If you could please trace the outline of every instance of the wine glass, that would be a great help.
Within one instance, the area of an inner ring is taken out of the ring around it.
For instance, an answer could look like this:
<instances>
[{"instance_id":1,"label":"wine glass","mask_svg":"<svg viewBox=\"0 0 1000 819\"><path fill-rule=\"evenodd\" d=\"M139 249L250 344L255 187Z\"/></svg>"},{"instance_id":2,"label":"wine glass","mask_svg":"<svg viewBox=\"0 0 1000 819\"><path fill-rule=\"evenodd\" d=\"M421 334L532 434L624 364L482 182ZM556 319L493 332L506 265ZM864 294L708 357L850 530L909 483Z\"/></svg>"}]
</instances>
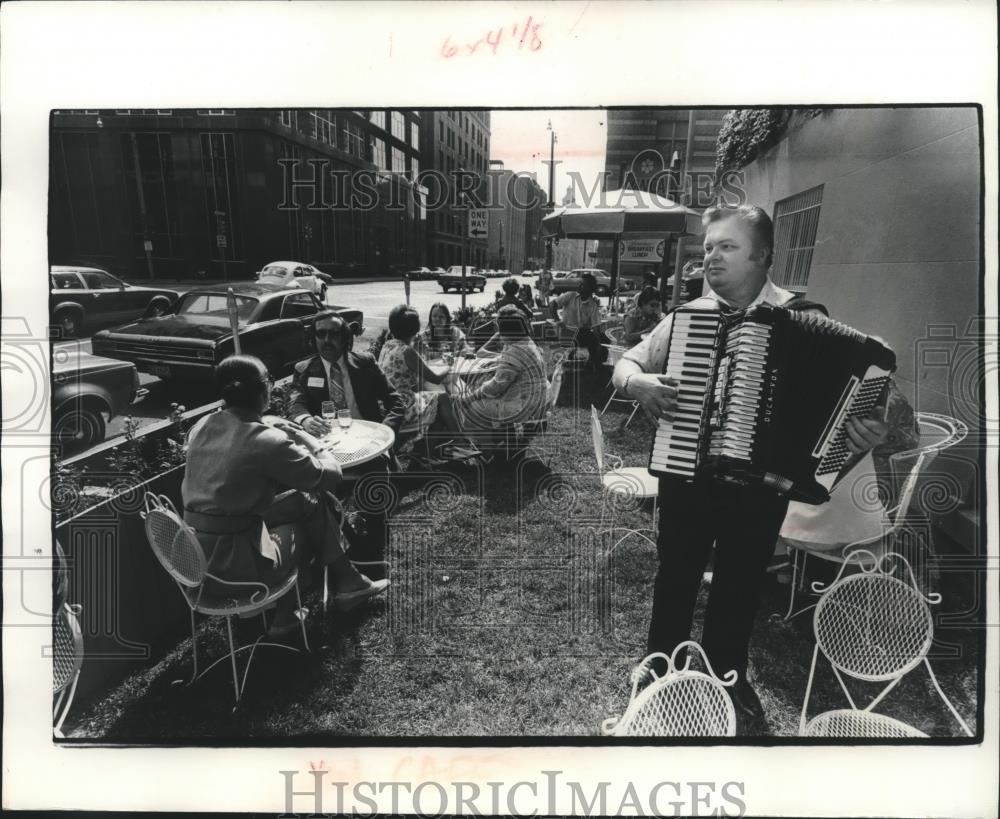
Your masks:
<instances>
[{"instance_id":1,"label":"wine glass","mask_svg":"<svg viewBox=\"0 0 1000 819\"><path fill-rule=\"evenodd\" d=\"M352 423L352 417L350 409L341 409L336 411L336 418L337 422L342 429L346 429L350 427Z\"/></svg>"}]
</instances>

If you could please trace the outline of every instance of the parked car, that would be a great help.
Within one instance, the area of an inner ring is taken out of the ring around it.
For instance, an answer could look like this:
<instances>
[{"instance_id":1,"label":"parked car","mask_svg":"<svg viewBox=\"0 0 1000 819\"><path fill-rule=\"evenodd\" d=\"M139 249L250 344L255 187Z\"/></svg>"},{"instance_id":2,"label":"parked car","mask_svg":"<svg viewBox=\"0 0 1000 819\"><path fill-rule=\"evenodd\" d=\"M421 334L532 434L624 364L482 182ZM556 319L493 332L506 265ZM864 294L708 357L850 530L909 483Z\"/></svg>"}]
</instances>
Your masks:
<instances>
[{"instance_id":1,"label":"parked car","mask_svg":"<svg viewBox=\"0 0 1000 819\"><path fill-rule=\"evenodd\" d=\"M475 290L483 293L487 281L486 277L480 273L473 272L475 268L467 267L467 276L463 279L461 265L453 265L447 269L446 273L437 275L437 281L446 294L452 288L459 292L464 288L468 292Z\"/></svg>"},{"instance_id":2,"label":"parked car","mask_svg":"<svg viewBox=\"0 0 1000 819\"><path fill-rule=\"evenodd\" d=\"M333 276L325 272L321 271L317 269L316 275L320 280L324 284L328 287L334 285L334 280Z\"/></svg>"},{"instance_id":3,"label":"parked car","mask_svg":"<svg viewBox=\"0 0 1000 819\"><path fill-rule=\"evenodd\" d=\"M421 267L406 271L405 275L409 277L410 281L433 280L437 275L434 271L427 267Z\"/></svg>"},{"instance_id":4,"label":"parked car","mask_svg":"<svg viewBox=\"0 0 1000 819\"><path fill-rule=\"evenodd\" d=\"M146 319L95 334L92 345L96 354L135 363L139 370L164 378L191 378L203 381L211 378L214 366L235 351L227 306L227 292L225 286L192 289L179 299L173 311L161 317ZM295 363L314 354L312 319L320 310L333 310L352 325L356 335L363 333L363 314L360 310L324 305L316 295L298 288L257 283L233 285L237 308L238 331L242 352L261 358L275 379L289 374Z\"/></svg>"},{"instance_id":5,"label":"parked car","mask_svg":"<svg viewBox=\"0 0 1000 819\"><path fill-rule=\"evenodd\" d=\"M604 270L593 268L582 268L569 271L553 271L552 292L556 294L571 291L576 291L579 287L581 274L592 273L596 279L596 295L601 296L609 295L611 291L611 277ZM635 284L629 279L619 276L618 285L619 291L629 291L635 289Z\"/></svg>"},{"instance_id":6,"label":"parked car","mask_svg":"<svg viewBox=\"0 0 1000 819\"><path fill-rule=\"evenodd\" d=\"M179 296L175 290L131 285L101 269L89 267L53 265L50 269L50 320L61 330L63 338L75 337L85 329L94 329L122 323L140 317L166 313Z\"/></svg>"},{"instance_id":7,"label":"parked car","mask_svg":"<svg viewBox=\"0 0 1000 819\"><path fill-rule=\"evenodd\" d=\"M277 261L266 264L255 276L260 283L278 286L292 287L296 286L316 294L320 299L325 301L327 288L327 284L323 280L321 272L312 265L293 261Z\"/></svg>"},{"instance_id":8,"label":"parked car","mask_svg":"<svg viewBox=\"0 0 1000 819\"><path fill-rule=\"evenodd\" d=\"M141 387L137 369L132 363L100 357L80 350L77 345L57 348L53 356L52 383L52 434L55 447L63 454L91 447L105 439L107 422L119 415L137 399L145 396L148 391Z\"/></svg>"}]
</instances>

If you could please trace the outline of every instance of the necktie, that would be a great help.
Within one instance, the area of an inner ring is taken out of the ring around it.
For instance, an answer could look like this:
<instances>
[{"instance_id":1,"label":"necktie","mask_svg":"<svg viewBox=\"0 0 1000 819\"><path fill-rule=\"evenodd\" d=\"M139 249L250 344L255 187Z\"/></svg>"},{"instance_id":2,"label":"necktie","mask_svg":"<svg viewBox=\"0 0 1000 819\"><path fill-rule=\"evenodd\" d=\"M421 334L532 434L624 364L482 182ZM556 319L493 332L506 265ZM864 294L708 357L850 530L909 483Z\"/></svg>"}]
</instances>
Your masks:
<instances>
[{"instance_id":1,"label":"necktie","mask_svg":"<svg viewBox=\"0 0 1000 819\"><path fill-rule=\"evenodd\" d=\"M347 409L347 400L342 379L343 378L341 370L337 363L331 361L329 371L330 375L329 379L329 386L330 398L336 404L338 409Z\"/></svg>"}]
</instances>

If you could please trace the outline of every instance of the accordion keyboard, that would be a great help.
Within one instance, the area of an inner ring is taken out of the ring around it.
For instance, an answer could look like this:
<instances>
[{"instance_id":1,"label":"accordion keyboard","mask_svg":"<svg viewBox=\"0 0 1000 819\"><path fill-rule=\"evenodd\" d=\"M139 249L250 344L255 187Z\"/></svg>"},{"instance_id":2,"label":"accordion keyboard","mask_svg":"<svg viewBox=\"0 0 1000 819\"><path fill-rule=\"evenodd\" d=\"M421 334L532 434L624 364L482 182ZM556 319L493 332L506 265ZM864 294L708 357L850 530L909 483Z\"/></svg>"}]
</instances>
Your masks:
<instances>
[{"instance_id":1,"label":"accordion keyboard","mask_svg":"<svg viewBox=\"0 0 1000 819\"><path fill-rule=\"evenodd\" d=\"M890 372L875 366L871 366L863 379L857 380L849 394L831 419L830 430L820 441L817 446L817 453L822 456L816 471L816 476L831 475L839 472L851 456L847 443L846 420L850 418L862 418L868 416L883 394L889 381Z\"/></svg>"},{"instance_id":2,"label":"accordion keyboard","mask_svg":"<svg viewBox=\"0 0 1000 819\"><path fill-rule=\"evenodd\" d=\"M704 405L712 390L712 373L716 351L717 330L721 318L719 313L703 311L677 311L674 315L667 369L664 374L677 382L677 406L672 422L665 419L659 420L649 467L651 471L693 477L698 465L699 439Z\"/></svg>"}]
</instances>

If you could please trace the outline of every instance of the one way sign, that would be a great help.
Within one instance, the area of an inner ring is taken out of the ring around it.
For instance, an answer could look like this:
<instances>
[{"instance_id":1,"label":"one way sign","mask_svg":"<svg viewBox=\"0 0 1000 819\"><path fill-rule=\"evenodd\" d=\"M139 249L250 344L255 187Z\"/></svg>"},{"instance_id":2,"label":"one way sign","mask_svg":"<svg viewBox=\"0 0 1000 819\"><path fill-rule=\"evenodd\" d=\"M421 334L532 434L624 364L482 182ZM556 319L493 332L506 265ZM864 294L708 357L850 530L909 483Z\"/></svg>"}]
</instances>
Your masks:
<instances>
[{"instance_id":1,"label":"one way sign","mask_svg":"<svg viewBox=\"0 0 1000 819\"><path fill-rule=\"evenodd\" d=\"M468 234L470 238L477 239L486 239L488 234L487 219L487 210L483 208L478 209L469 209L468 216Z\"/></svg>"}]
</instances>

